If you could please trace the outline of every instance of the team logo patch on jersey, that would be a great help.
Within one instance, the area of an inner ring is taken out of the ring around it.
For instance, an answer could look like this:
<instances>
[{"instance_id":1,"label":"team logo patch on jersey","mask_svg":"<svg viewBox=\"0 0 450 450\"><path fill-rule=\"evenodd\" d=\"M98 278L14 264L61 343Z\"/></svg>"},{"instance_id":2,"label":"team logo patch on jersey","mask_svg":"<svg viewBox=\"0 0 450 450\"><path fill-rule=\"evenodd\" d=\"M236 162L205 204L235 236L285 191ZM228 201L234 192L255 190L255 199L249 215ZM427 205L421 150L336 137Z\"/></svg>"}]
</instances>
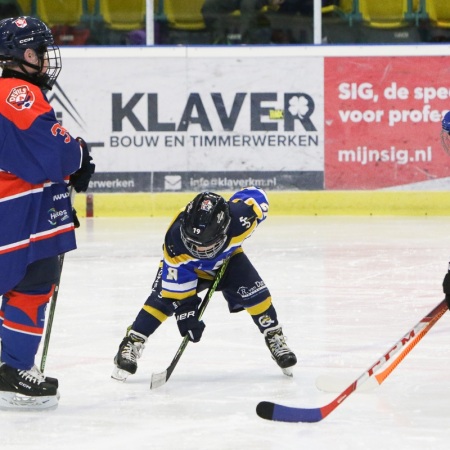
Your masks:
<instances>
[{"instance_id":1,"label":"team logo patch on jersey","mask_svg":"<svg viewBox=\"0 0 450 450\"><path fill-rule=\"evenodd\" d=\"M31 108L35 100L34 93L25 85L13 88L9 94L7 99L7 103L15 109L20 111Z\"/></svg>"},{"instance_id":2,"label":"team logo patch on jersey","mask_svg":"<svg viewBox=\"0 0 450 450\"><path fill-rule=\"evenodd\" d=\"M56 225L58 220L61 222L65 221L65 220L69 219L69 214L68 216L67 210L57 210L54 208L50 208L52 209L48 210L49 217L48 221L51 225L55 226Z\"/></svg>"}]
</instances>

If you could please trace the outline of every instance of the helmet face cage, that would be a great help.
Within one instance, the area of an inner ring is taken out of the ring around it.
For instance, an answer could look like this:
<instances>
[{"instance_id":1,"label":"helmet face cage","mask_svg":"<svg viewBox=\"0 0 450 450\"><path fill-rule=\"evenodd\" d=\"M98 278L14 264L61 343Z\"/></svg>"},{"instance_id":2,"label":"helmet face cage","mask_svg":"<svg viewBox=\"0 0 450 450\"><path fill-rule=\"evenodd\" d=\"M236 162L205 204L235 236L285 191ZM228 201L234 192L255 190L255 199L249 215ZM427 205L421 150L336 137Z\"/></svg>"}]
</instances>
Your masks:
<instances>
[{"instance_id":1,"label":"helmet face cage","mask_svg":"<svg viewBox=\"0 0 450 450\"><path fill-rule=\"evenodd\" d=\"M0 66L14 69L14 67L20 67L30 81L42 88L47 89L51 89L55 83L62 67L59 47L54 44L54 40L50 29L41 21L33 17L24 16L17 18L10 18L0 21ZM27 62L24 58L24 53L26 49L31 49L35 51L39 61L38 65ZM30 67L37 72L31 73L24 67Z\"/></svg>"},{"instance_id":2,"label":"helmet face cage","mask_svg":"<svg viewBox=\"0 0 450 450\"><path fill-rule=\"evenodd\" d=\"M227 233L231 220L228 205L222 197L209 191L198 195L192 202L187 205L180 229L182 241L191 254L195 257L201 259L209 259L213 258L218 254L225 244L228 238Z\"/></svg>"},{"instance_id":3,"label":"helmet face cage","mask_svg":"<svg viewBox=\"0 0 450 450\"><path fill-rule=\"evenodd\" d=\"M48 89L52 89L58 77L62 67L60 52L59 47L52 44L47 47L42 57L38 55L40 62L42 71L42 67L46 62L46 70L44 74L40 72L35 76L39 79L42 79L43 84L39 85Z\"/></svg>"},{"instance_id":4,"label":"helmet face cage","mask_svg":"<svg viewBox=\"0 0 450 450\"><path fill-rule=\"evenodd\" d=\"M221 236L217 241L217 242L209 247L205 247L205 249L199 250L199 245L193 242L181 231L182 240L184 244L189 251L195 258L202 259L211 259L215 257L219 252L225 243L227 239L226 234Z\"/></svg>"}]
</instances>

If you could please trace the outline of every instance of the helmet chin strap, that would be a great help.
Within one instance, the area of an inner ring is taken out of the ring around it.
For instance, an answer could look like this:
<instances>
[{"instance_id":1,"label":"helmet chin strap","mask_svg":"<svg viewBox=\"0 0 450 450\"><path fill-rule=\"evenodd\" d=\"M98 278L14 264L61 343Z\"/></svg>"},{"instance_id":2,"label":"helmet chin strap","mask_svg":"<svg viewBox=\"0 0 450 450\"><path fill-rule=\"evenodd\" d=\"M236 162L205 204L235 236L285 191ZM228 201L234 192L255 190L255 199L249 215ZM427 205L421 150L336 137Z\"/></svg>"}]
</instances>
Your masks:
<instances>
[{"instance_id":1,"label":"helmet chin strap","mask_svg":"<svg viewBox=\"0 0 450 450\"><path fill-rule=\"evenodd\" d=\"M44 66L44 58L39 56L35 51L34 53L39 63L40 64L35 64L31 62L29 62L22 58L23 59L16 59L16 61L21 69L22 70L26 73L30 75L34 75L26 70L26 67L32 68L34 70L38 73L41 73ZM24 56L25 58L25 53Z\"/></svg>"},{"instance_id":2,"label":"helmet chin strap","mask_svg":"<svg viewBox=\"0 0 450 450\"><path fill-rule=\"evenodd\" d=\"M15 61L20 68L23 74L23 78L27 79L42 88L48 90L49 86L47 85L48 79L48 75L42 72L44 64L44 59L39 57L38 56L39 65L28 62L22 59L16 59ZM26 66L36 71L34 72L29 72L26 68Z\"/></svg>"}]
</instances>

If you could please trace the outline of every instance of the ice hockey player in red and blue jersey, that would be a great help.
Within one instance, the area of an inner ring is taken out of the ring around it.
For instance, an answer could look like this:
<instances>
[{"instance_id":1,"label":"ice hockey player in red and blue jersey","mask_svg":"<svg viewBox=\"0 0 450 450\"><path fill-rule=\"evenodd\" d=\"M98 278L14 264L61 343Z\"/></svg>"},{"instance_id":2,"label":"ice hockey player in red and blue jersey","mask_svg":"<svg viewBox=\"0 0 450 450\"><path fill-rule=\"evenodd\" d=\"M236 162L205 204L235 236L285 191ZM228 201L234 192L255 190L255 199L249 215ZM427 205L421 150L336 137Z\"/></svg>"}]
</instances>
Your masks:
<instances>
[{"instance_id":1,"label":"ice hockey player in red and blue jersey","mask_svg":"<svg viewBox=\"0 0 450 450\"><path fill-rule=\"evenodd\" d=\"M180 334L193 342L199 342L206 324L199 317L198 307L201 301L198 293L210 287L216 274L226 259L230 257L226 270L216 289L222 292L230 312L247 311L262 334L273 358L286 375L292 376L291 368L297 361L295 354L287 346L269 290L242 248L243 241L250 237L259 224L265 220L269 209L269 203L265 191L256 187L248 187L236 192L227 202L223 197L212 192L200 193L181 211L175 216L166 233L163 248L163 257L149 296L121 343L114 359L115 366L111 378L123 381L137 370L137 360L141 355L148 338L169 316L175 315Z\"/></svg>"},{"instance_id":2,"label":"ice hockey player in red and blue jersey","mask_svg":"<svg viewBox=\"0 0 450 450\"><path fill-rule=\"evenodd\" d=\"M77 192L86 191L91 177L95 169L86 144L81 138L73 138L57 120L55 114L44 93L52 88L61 70L60 50L55 44L50 30L42 21L32 17L20 17L0 20L0 66L2 70L0 81L0 295L2 299L0 311L0 409L43 409L57 406L58 398L58 380L43 375L35 365L35 358L43 332L46 306L60 277L59 255L76 248L73 213L68 185L70 183Z\"/></svg>"}]
</instances>

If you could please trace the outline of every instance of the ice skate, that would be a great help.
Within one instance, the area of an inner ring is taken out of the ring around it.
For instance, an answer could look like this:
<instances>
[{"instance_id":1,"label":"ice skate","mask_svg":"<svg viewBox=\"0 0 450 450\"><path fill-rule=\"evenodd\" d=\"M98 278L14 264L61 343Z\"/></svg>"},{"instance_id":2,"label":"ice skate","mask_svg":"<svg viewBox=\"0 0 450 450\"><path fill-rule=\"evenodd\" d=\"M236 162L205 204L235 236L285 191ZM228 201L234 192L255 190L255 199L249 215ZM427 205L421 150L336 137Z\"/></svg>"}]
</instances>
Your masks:
<instances>
[{"instance_id":1,"label":"ice skate","mask_svg":"<svg viewBox=\"0 0 450 450\"><path fill-rule=\"evenodd\" d=\"M127 335L122 341L119 347L119 349L114 359L115 367L111 376L114 379L120 381L125 381L130 374L135 374L137 370L137 359L139 359L145 347L147 337L135 331L130 330Z\"/></svg>"},{"instance_id":2,"label":"ice skate","mask_svg":"<svg viewBox=\"0 0 450 450\"><path fill-rule=\"evenodd\" d=\"M0 409L11 410L40 410L57 408L59 396L55 385L45 381L45 377L33 368L29 370L23 370L14 368L3 363L0 367Z\"/></svg>"},{"instance_id":3,"label":"ice skate","mask_svg":"<svg viewBox=\"0 0 450 450\"><path fill-rule=\"evenodd\" d=\"M270 328L264 331L265 341L271 353L272 357L281 369L285 375L292 377L293 375L291 368L297 363L297 359L294 353L290 349L285 342L286 338L283 334L281 326L276 326L278 327Z\"/></svg>"},{"instance_id":4,"label":"ice skate","mask_svg":"<svg viewBox=\"0 0 450 450\"><path fill-rule=\"evenodd\" d=\"M30 370L30 372L32 372L34 376L42 378L42 380L41 380L53 385L58 389L59 385L58 379L51 377L45 376L35 364ZM0 366L3 364L0 358ZM0 340L0 349L1 347L1 338Z\"/></svg>"}]
</instances>

